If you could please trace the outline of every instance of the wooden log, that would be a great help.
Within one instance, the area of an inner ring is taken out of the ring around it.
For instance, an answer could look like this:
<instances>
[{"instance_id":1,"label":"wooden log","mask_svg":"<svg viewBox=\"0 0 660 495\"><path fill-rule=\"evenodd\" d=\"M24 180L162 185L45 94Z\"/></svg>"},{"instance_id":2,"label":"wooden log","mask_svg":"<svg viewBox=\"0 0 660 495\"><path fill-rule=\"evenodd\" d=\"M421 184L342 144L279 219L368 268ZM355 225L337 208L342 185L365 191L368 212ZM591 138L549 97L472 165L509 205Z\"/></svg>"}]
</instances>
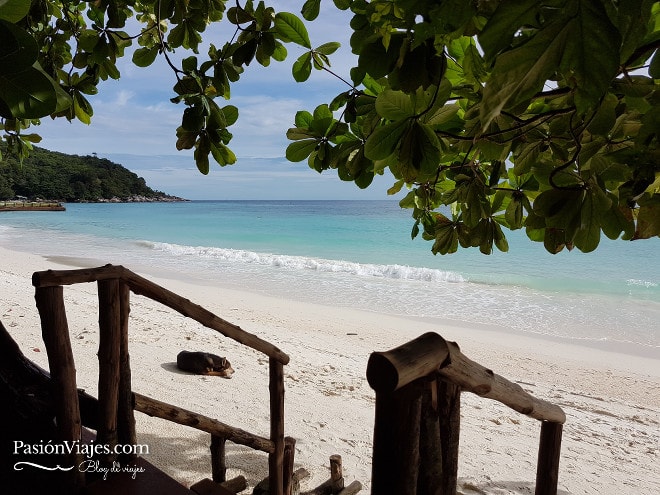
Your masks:
<instances>
[{"instance_id":1,"label":"wooden log","mask_svg":"<svg viewBox=\"0 0 660 495\"><path fill-rule=\"evenodd\" d=\"M416 381L391 393L376 393L375 416L372 467L372 495L387 495L395 493L399 495L416 495L419 461L420 419L422 390L421 381Z\"/></svg>"},{"instance_id":2,"label":"wooden log","mask_svg":"<svg viewBox=\"0 0 660 495\"><path fill-rule=\"evenodd\" d=\"M187 299L125 269L124 276L131 289L136 293L148 297L165 305L177 311L183 315L189 317L210 328L238 342L261 352L283 364L288 364L289 356L270 343L256 336L245 331L238 326L220 318L204 308L191 302Z\"/></svg>"},{"instance_id":3,"label":"wooden log","mask_svg":"<svg viewBox=\"0 0 660 495\"><path fill-rule=\"evenodd\" d=\"M221 483L226 481L226 472L227 468L226 463L226 438L215 435L211 435L211 443L210 448L211 454L212 476L212 480L217 483Z\"/></svg>"},{"instance_id":4,"label":"wooden log","mask_svg":"<svg viewBox=\"0 0 660 495\"><path fill-rule=\"evenodd\" d=\"M105 465L110 465L118 459L114 449L118 442L117 429L117 411L119 395L119 383L120 367L119 363L121 324L119 285L119 279L98 280L99 318L99 325L100 331L98 356L99 366L98 394L100 419L97 434L97 442L110 447L111 452L106 452L99 454L99 460Z\"/></svg>"},{"instance_id":5,"label":"wooden log","mask_svg":"<svg viewBox=\"0 0 660 495\"><path fill-rule=\"evenodd\" d=\"M442 454L442 471L439 486L439 493L443 495L455 495L457 491L460 427L460 402L461 390L458 385L438 379L437 386L439 427L440 433L440 447Z\"/></svg>"},{"instance_id":6,"label":"wooden log","mask_svg":"<svg viewBox=\"0 0 660 495\"><path fill-rule=\"evenodd\" d=\"M117 419L118 442L123 445L133 445L137 444L131 378L130 360L128 344L128 322L130 310L130 291L128 286L124 282L120 281L119 287L120 303L120 342L119 349L120 353L119 360L119 385ZM124 463L130 462L138 456L134 453L129 454L121 454L120 461Z\"/></svg>"},{"instance_id":7,"label":"wooden log","mask_svg":"<svg viewBox=\"0 0 660 495\"><path fill-rule=\"evenodd\" d=\"M332 487L332 493L336 493L344 488L344 483L343 470L342 459L340 455L336 454L330 456L330 473L331 471L330 479Z\"/></svg>"},{"instance_id":8,"label":"wooden log","mask_svg":"<svg viewBox=\"0 0 660 495\"><path fill-rule=\"evenodd\" d=\"M425 382L423 386L420 427L420 461L417 492L421 494L432 495L446 495L441 489L441 483L443 471L443 458L444 454L441 442L439 402L437 380L433 379Z\"/></svg>"},{"instance_id":9,"label":"wooden log","mask_svg":"<svg viewBox=\"0 0 660 495\"><path fill-rule=\"evenodd\" d=\"M557 495L559 465L563 425L559 423L544 421L541 425L541 431L537 466L536 485L535 495Z\"/></svg>"},{"instance_id":10,"label":"wooden log","mask_svg":"<svg viewBox=\"0 0 660 495\"><path fill-rule=\"evenodd\" d=\"M289 356L273 345L256 336L245 331L238 326L223 320L204 308L140 276L121 266L107 265L103 267L56 271L50 270L33 273L32 282L35 287L65 285L109 279L118 278L126 282L134 292L157 301L238 342L250 347L278 360L283 364L288 364Z\"/></svg>"},{"instance_id":11,"label":"wooden log","mask_svg":"<svg viewBox=\"0 0 660 495\"><path fill-rule=\"evenodd\" d=\"M76 381L76 372L70 340L63 296L63 288L60 286L36 288L35 298L41 321L42 335L47 352L51 378L53 382L53 395L58 428L61 440L72 441L80 441L82 432L80 411ZM67 477L66 483L72 494L84 485L84 473L77 468L84 459L74 450L64 458L68 465L63 467L75 466Z\"/></svg>"},{"instance_id":12,"label":"wooden log","mask_svg":"<svg viewBox=\"0 0 660 495\"><path fill-rule=\"evenodd\" d=\"M247 482L245 477L241 475L236 477L225 481L219 484L223 487L229 490L234 493L239 493L247 488Z\"/></svg>"},{"instance_id":13,"label":"wooden log","mask_svg":"<svg viewBox=\"0 0 660 495\"><path fill-rule=\"evenodd\" d=\"M284 377L283 364L272 356L269 360L269 381L270 403L270 438L274 446L273 452L269 454L269 479L270 495L283 495L284 485L283 460L284 452Z\"/></svg>"},{"instance_id":14,"label":"wooden log","mask_svg":"<svg viewBox=\"0 0 660 495\"><path fill-rule=\"evenodd\" d=\"M42 287L66 285L71 285L79 283L95 282L101 280L122 278L126 269L122 266L117 266L108 264L104 266L95 268L88 268L69 270L49 270L32 273L32 283L34 287Z\"/></svg>"},{"instance_id":15,"label":"wooden log","mask_svg":"<svg viewBox=\"0 0 660 495\"><path fill-rule=\"evenodd\" d=\"M449 359L439 371L440 374L463 389L484 397L496 400L521 413L542 421L549 421L563 424L566 419L565 413L559 406L537 398L527 393L519 385L509 381L463 355L456 343L447 342L449 353Z\"/></svg>"},{"instance_id":16,"label":"wooden log","mask_svg":"<svg viewBox=\"0 0 660 495\"><path fill-rule=\"evenodd\" d=\"M371 387L378 392L392 392L415 380L436 372L448 357L446 342L441 336L435 333L427 333L415 339L394 349L383 352L375 352L370 355L367 367L367 379Z\"/></svg>"},{"instance_id":17,"label":"wooden log","mask_svg":"<svg viewBox=\"0 0 660 495\"><path fill-rule=\"evenodd\" d=\"M362 484L358 481L354 481L351 483L338 493L337 495L354 495L358 493L358 492L362 490ZM419 492L422 493L424 492Z\"/></svg>"},{"instance_id":18,"label":"wooden log","mask_svg":"<svg viewBox=\"0 0 660 495\"><path fill-rule=\"evenodd\" d=\"M275 452L275 445L271 440L225 424L217 420L190 411L134 392L135 409L150 416L154 416L174 422L178 424L189 426L202 431L225 438L235 443L243 445L268 453Z\"/></svg>"},{"instance_id":19,"label":"wooden log","mask_svg":"<svg viewBox=\"0 0 660 495\"><path fill-rule=\"evenodd\" d=\"M293 471L295 460L295 448L296 440L292 437L285 437L284 441L285 443L284 447L283 460L284 495L291 495L294 490L295 481L293 478Z\"/></svg>"}]
</instances>

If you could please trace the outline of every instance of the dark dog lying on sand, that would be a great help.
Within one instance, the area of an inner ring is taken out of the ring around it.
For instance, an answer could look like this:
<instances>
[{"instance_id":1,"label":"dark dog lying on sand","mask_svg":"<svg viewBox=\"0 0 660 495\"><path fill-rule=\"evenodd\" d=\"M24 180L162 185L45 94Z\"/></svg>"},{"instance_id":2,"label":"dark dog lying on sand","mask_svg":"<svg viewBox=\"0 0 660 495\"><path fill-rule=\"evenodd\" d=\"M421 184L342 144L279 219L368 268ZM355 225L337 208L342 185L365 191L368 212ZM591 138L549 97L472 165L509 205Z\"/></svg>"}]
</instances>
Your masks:
<instances>
[{"instance_id":1,"label":"dark dog lying on sand","mask_svg":"<svg viewBox=\"0 0 660 495\"><path fill-rule=\"evenodd\" d=\"M202 352L181 351L177 356L177 367L181 370L203 375L219 376L230 379L234 372L229 361L225 358L210 353Z\"/></svg>"}]
</instances>

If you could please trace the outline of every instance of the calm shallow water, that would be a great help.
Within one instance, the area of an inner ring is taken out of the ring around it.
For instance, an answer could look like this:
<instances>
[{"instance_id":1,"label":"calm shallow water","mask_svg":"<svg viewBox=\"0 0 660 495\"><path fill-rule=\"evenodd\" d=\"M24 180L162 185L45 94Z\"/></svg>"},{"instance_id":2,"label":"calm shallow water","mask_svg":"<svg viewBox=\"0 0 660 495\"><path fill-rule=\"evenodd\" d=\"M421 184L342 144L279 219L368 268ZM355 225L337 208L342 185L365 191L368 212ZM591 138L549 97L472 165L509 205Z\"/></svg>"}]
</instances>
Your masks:
<instances>
[{"instance_id":1,"label":"calm shallow water","mask_svg":"<svg viewBox=\"0 0 660 495\"><path fill-rule=\"evenodd\" d=\"M413 219L393 201L199 201L182 203L136 204L68 204L66 212L16 212L0 214L0 245L45 255L90 258L102 264L115 263L138 269L147 268L176 272L179 277L301 300L413 317L439 318L502 326L514 330L594 343L634 343L660 355L660 239L632 242L603 240L596 253L563 253L553 256L545 252L542 245L528 241L522 232L509 233L510 252L485 256L476 251L464 251L448 256L432 256L430 242L409 239Z\"/></svg>"}]
</instances>

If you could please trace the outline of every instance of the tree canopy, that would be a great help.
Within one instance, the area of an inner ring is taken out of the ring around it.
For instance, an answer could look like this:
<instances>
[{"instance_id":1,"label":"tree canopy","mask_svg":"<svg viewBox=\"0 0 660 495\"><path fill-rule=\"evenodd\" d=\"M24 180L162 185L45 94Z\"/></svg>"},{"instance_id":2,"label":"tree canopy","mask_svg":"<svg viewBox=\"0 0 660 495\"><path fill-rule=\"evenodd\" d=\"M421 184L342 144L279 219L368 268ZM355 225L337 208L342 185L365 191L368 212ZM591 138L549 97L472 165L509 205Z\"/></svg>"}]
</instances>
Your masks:
<instances>
[{"instance_id":1,"label":"tree canopy","mask_svg":"<svg viewBox=\"0 0 660 495\"><path fill-rule=\"evenodd\" d=\"M122 166L109 160L93 156L80 156L49 151L35 146L21 164L17 158L11 154L5 157L5 162L0 168L0 200L12 199L16 196L23 196L30 199L43 198L71 202L94 202L116 198L123 201L134 200L139 197L145 200L171 200L178 199L164 193L150 189L144 179ZM0 152L7 148L0 143Z\"/></svg>"},{"instance_id":2,"label":"tree canopy","mask_svg":"<svg viewBox=\"0 0 660 495\"><path fill-rule=\"evenodd\" d=\"M452 253L460 247L478 247L482 253L509 249L502 228L524 229L530 239L542 242L551 254L575 247L586 252L596 249L603 235L628 240L660 236L660 159L657 140L660 129L660 1L636 0L332 0L336 8L352 12L350 45L357 62L348 74L337 74L347 89L330 102L296 113L285 156L292 161L305 161L316 171L336 170L340 178L364 188L387 169L395 179L389 194L410 190L400 204L411 209L414 220L412 235L431 240L433 253ZM330 59L339 43L313 44L305 22L318 17L321 0L301 1L300 16L248 0L113 0L83 1L0 0L0 124L10 147L22 157L39 138L26 130L47 115L90 123L94 109L86 97L98 92L101 81L120 78L116 60L130 52L134 64L145 68L163 56L173 70L173 102L184 106L175 142L178 149L193 149L198 170L208 174L211 159L223 166L237 161L229 146L239 109L223 103L250 63L265 65L286 59L288 43L305 48L291 67L295 82L307 81L314 69L330 71ZM234 25L234 34L221 46L211 45L202 61L197 53L207 26L218 21ZM170 56L175 49L191 52L178 66Z\"/></svg>"}]
</instances>

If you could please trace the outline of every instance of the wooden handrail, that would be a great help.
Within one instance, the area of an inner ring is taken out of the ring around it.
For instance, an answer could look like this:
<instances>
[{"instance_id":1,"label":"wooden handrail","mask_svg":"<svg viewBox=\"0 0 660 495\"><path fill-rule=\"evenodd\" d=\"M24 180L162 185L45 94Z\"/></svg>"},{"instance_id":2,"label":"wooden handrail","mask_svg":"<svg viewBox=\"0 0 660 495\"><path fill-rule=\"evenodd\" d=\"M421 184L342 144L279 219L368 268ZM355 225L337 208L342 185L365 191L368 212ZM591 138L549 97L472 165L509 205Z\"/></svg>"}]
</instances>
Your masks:
<instances>
[{"instance_id":1,"label":"wooden handrail","mask_svg":"<svg viewBox=\"0 0 660 495\"><path fill-rule=\"evenodd\" d=\"M191 427L226 439L232 442L250 447L270 454L275 451L274 441L225 424L219 421L197 413L133 392L135 410L151 416L171 421L175 423Z\"/></svg>"},{"instance_id":2,"label":"wooden handrail","mask_svg":"<svg viewBox=\"0 0 660 495\"><path fill-rule=\"evenodd\" d=\"M367 369L367 378L371 387L378 392L391 393L416 380L435 372L464 389L480 396L496 400L521 413L541 421L549 421L562 424L567 420L565 414L559 406L533 396L525 391L517 384L511 382L463 355L456 343L447 341L438 334L429 332L397 348L383 352L375 352L370 356Z\"/></svg>"},{"instance_id":3,"label":"wooden handrail","mask_svg":"<svg viewBox=\"0 0 660 495\"><path fill-rule=\"evenodd\" d=\"M277 360L284 365L288 364L290 359L288 355L272 344L215 315L201 306L193 303L189 300L150 281L119 265L106 265L102 267L67 270L50 270L33 273L32 284L36 287L45 287L76 284L117 278L125 282L134 293L145 296L171 308L183 315L191 318L203 325Z\"/></svg>"}]
</instances>

